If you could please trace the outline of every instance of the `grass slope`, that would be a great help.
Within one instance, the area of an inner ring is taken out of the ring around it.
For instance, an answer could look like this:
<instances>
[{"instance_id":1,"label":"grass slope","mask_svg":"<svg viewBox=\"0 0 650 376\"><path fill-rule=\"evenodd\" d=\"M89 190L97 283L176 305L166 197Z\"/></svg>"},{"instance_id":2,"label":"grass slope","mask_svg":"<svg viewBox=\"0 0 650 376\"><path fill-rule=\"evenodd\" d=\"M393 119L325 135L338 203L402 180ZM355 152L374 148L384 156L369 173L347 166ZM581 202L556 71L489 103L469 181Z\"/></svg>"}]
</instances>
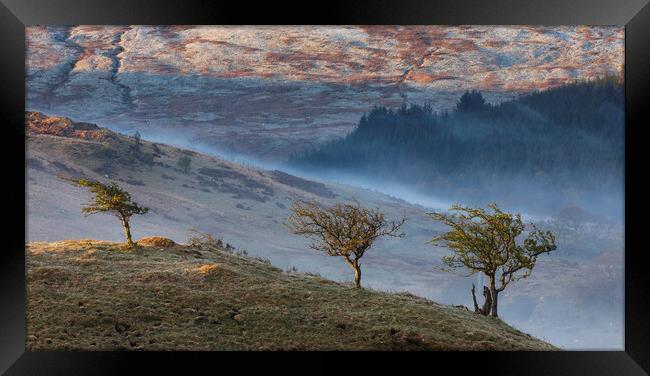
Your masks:
<instances>
[{"instance_id":1,"label":"grass slope","mask_svg":"<svg viewBox=\"0 0 650 376\"><path fill-rule=\"evenodd\" d=\"M498 319L478 315L461 308L442 305L412 295L383 293L365 289L357 289L316 276L285 272L261 260L220 251L200 251L184 244L166 248L147 246L131 251L116 243L90 240L29 243L26 250L27 271L27 346L30 350L422 350L554 350L552 346L514 329Z\"/></svg>"}]
</instances>

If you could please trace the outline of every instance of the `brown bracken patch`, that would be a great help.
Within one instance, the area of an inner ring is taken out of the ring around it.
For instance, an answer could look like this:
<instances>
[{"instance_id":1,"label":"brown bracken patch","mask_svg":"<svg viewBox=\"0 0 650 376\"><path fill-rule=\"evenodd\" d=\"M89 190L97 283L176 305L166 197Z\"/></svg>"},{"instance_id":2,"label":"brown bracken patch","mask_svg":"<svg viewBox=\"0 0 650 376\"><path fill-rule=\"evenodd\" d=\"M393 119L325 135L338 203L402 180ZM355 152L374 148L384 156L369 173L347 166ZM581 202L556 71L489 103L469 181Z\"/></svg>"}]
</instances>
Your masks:
<instances>
[{"instance_id":1,"label":"brown bracken patch","mask_svg":"<svg viewBox=\"0 0 650 376\"><path fill-rule=\"evenodd\" d=\"M168 238L156 236L151 237L147 237L139 239L136 243L140 246L153 247L162 247L166 248L175 246L176 244L174 241Z\"/></svg>"}]
</instances>

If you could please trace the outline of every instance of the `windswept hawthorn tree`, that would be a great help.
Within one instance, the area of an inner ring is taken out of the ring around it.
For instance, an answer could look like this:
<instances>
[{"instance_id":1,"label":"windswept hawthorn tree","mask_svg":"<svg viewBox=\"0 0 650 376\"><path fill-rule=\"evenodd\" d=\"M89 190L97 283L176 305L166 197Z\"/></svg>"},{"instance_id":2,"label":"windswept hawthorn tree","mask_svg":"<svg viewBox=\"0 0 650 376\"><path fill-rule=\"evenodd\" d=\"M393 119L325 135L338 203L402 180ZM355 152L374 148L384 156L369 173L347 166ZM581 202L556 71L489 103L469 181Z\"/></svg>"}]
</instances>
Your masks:
<instances>
[{"instance_id":1,"label":"windswept hawthorn tree","mask_svg":"<svg viewBox=\"0 0 650 376\"><path fill-rule=\"evenodd\" d=\"M511 214L501 210L493 203L487 206L489 210L452 205L448 213L428 213L432 218L449 226L451 230L431 239L432 244L445 246L454 251L452 255L444 256L442 260L446 267L442 270L451 271L457 268L466 268L470 275L481 272L488 276L491 299L491 315L498 318L498 295L511 282L530 276L539 256L556 250L555 235L549 231L541 231L533 223L524 241L517 242L517 238L526 230L520 214Z\"/></svg>"},{"instance_id":2,"label":"windswept hawthorn tree","mask_svg":"<svg viewBox=\"0 0 650 376\"><path fill-rule=\"evenodd\" d=\"M293 233L306 236L312 239L311 248L329 255L342 257L355 273L354 282L356 288L360 288L361 272L360 260L377 238L385 236L402 237L405 234L398 232L405 221L405 217L396 222L388 222L382 212L376 209L368 209L361 206L358 202L342 204L338 203L331 207L323 207L313 202L301 201L295 201L290 209L292 213L288 219L288 226Z\"/></svg>"},{"instance_id":3,"label":"windswept hawthorn tree","mask_svg":"<svg viewBox=\"0 0 650 376\"><path fill-rule=\"evenodd\" d=\"M148 208L140 206L131 200L131 195L113 182L106 184L96 181L81 179L64 179L75 185L88 188L94 196L88 204L82 208L82 212L87 216L97 213L106 212L114 214L121 222L124 228L126 244L130 247L134 246L130 230L130 219L135 214L144 214L148 212Z\"/></svg>"}]
</instances>

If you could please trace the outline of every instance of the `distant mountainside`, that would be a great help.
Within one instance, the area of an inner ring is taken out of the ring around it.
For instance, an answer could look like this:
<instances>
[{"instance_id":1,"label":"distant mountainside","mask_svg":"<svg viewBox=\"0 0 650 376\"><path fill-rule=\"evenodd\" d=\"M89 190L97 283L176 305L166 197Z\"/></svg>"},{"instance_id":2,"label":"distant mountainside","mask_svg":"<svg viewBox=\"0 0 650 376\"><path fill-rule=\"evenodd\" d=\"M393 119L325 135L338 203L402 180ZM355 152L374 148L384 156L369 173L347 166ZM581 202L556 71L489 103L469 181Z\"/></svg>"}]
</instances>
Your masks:
<instances>
[{"instance_id":1,"label":"distant mountainside","mask_svg":"<svg viewBox=\"0 0 650 376\"><path fill-rule=\"evenodd\" d=\"M577 26L556 27L528 26L498 27L480 26L290 26L30 26L26 28L26 109L67 116L80 121L92 121L127 134L139 129L144 137L164 142L163 135L194 144L201 142L223 150L283 161L288 155L350 131L361 115L376 106L399 106L402 102L417 103L432 101L436 109L449 109L465 89L481 89L490 101L498 101L537 89L557 86L581 78L590 78L622 72L625 28Z\"/></svg>"},{"instance_id":2,"label":"distant mountainside","mask_svg":"<svg viewBox=\"0 0 650 376\"><path fill-rule=\"evenodd\" d=\"M622 194L624 155L624 88L616 79L608 78L591 82L576 83L528 95L496 105L487 104L479 92L468 92L461 97L455 109L450 112L434 112L430 106L413 106L394 109L377 107L361 118L357 127L348 135L292 157L291 165L302 169L354 174L375 181L388 181L402 184L428 193L466 200L495 200L530 208L536 202L547 207L547 201L554 200L553 210L568 204L584 204L600 193L603 198L614 193ZM603 202L602 211L611 210L611 203ZM545 195L549 200L540 200Z\"/></svg>"}]
</instances>

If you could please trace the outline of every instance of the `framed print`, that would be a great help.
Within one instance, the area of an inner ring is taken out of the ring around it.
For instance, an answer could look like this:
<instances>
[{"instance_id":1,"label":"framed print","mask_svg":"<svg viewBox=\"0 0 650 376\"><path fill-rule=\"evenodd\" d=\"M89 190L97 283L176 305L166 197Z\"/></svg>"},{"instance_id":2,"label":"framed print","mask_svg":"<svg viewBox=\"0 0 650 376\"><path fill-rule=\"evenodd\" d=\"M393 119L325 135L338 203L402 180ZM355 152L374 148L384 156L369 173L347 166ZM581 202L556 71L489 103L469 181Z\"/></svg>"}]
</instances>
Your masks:
<instances>
[{"instance_id":1,"label":"framed print","mask_svg":"<svg viewBox=\"0 0 650 376\"><path fill-rule=\"evenodd\" d=\"M3 118L5 122L4 228L1 369L9 374L135 373L125 360L163 365L227 363L252 364L234 359L265 355L272 363L288 350L307 356L365 357L379 351L408 357L404 362L464 364L464 371L506 374L648 374L648 286L642 259L642 135L646 111L650 6L643 1L527 4L508 1L453 3L368 1L322 3L316 12L279 4L259 5L192 2L2 1ZM425 351L426 358L402 352Z\"/></svg>"}]
</instances>

